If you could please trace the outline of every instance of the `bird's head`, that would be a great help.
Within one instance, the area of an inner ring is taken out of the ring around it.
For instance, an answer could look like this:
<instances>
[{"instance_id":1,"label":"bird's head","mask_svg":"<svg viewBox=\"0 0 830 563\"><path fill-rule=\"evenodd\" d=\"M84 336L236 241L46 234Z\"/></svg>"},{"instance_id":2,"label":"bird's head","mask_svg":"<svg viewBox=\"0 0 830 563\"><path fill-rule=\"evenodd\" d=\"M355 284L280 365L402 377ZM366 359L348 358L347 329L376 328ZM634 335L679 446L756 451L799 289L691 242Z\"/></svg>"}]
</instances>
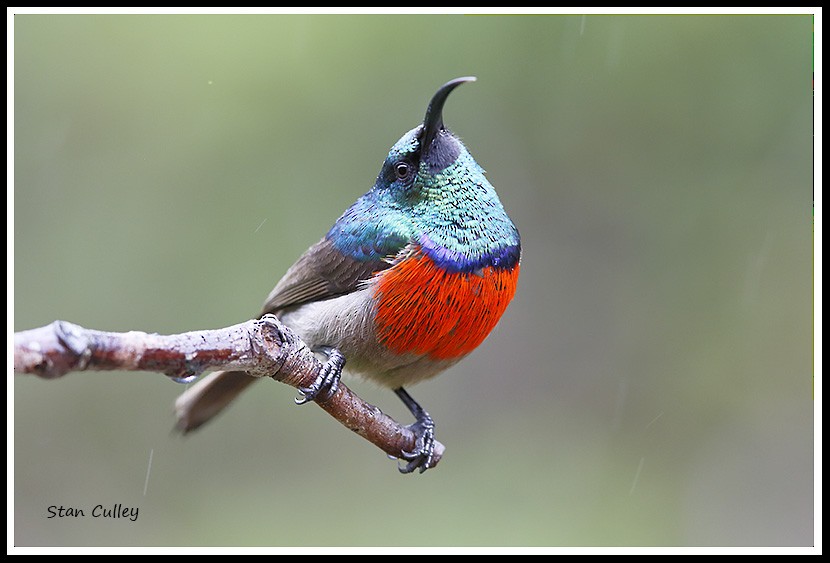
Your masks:
<instances>
[{"instance_id":1,"label":"bird's head","mask_svg":"<svg viewBox=\"0 0 830 563\"><path fill-rule=\"evenodd\" d=\"M383 164L375 185L375 190L384 190L404 204L416 204L419 200L437 198L447 185L447 177L452 176L460 177L483 174L481 170L469 154L460 140L445 127L443 119L443 108L450 93L458 86L466 82L475 81L475 77L461 77L447 82L436 92L429 103L423 123L406 133L390 150Z\"/></svg>"}]
</instances>

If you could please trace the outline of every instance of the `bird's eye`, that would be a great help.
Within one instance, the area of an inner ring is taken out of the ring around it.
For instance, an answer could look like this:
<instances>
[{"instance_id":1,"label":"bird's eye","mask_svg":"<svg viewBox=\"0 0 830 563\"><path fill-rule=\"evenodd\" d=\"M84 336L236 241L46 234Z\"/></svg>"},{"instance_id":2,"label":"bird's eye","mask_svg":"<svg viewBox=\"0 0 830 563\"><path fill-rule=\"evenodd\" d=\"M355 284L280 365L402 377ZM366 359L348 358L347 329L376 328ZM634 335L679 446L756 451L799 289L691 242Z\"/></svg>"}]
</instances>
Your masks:
<instances>
[{"instance_id":1,"label":"bird's eye","mask_svg":"<svg viewBox=\"0 0 830 563\"><path fill-rule=\"evenodd\" d=\"M411 166L410 164L404 161L400 161L395 164L394 169L396 175L398 179L405 179L409 176L410 172Z\"/></svg>"}]
</instances>

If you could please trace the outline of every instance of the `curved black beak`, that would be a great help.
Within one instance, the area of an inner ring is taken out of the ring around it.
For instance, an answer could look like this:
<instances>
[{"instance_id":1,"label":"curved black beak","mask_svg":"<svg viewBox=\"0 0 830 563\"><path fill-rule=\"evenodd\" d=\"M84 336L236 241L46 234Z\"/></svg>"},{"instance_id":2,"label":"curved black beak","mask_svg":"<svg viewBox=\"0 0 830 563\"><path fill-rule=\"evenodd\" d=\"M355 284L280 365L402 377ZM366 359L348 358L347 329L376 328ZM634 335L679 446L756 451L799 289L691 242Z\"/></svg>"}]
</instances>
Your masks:
<instances>
[{"instance_id":1,"label":"curved black beak","mask_svg":"<svg viewBox=\"0 0 830 563\"><path fill-rule=\"evenodd\" d=\"M443 107L450 93L458 86L466 82L473 82L477 78L473 76L457 78L446 83L435 93L428 106L423 124L423 130L421 142L422 152L426 154L439 131L444 129L442 113Z\"/></svg>"}]
</instances>

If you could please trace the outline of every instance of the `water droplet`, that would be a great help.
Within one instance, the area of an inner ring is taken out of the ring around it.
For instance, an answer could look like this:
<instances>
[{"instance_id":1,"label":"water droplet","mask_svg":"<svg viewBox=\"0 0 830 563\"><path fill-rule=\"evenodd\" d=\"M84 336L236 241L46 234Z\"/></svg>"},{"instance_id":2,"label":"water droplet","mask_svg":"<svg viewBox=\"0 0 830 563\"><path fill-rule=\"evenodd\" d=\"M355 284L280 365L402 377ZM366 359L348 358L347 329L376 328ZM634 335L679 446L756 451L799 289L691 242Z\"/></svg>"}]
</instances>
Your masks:
<instances>
[{"instance_id":1,"label":"water droplet","mask_svg":"<svg viewBox=\"0 0 830 563\"><path fill-rule=\"evenodd\" d=\"M171 377L171 379L175 382L182 384L188 384L195 380L198 376L196 375L190 375L192 376L182 377Z\"/></svg>"}]
</instances>

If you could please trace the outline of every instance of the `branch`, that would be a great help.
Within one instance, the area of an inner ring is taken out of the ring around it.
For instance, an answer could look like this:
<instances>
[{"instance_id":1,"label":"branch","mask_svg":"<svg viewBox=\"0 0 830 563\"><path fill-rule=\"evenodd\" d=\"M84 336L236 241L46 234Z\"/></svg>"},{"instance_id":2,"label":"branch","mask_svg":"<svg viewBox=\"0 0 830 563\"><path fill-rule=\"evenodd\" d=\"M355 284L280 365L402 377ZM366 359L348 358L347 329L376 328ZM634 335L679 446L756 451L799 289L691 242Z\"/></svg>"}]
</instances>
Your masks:
<instances>
[{"instance_id":1,"label":"branch","mask_svg":"<svg viewBox=\"0 0 830 563\"><path fill-rule=\"evenodd\" d=\"M63 321L56 321L45 327L14 333L14 372L32 374L45 379L55 379L73 371L97 370L101 371L116 370L161 372L179 382L189 382L205 371L234 370L245 371L254 377L269 377L296 388L309 387L314 381L322 365L306 345L273 315L267 314L261 318L222 329L195 331L173 335L161 335L134 331L123 333L96 331ZM403 459L402 453L415 450L416 438L414 433L360 398L341 382L335 394L317 404L342 424L395 458ZM439 462L445 447L436 441L431 467Z\"/></svg>"}]
</instances>

